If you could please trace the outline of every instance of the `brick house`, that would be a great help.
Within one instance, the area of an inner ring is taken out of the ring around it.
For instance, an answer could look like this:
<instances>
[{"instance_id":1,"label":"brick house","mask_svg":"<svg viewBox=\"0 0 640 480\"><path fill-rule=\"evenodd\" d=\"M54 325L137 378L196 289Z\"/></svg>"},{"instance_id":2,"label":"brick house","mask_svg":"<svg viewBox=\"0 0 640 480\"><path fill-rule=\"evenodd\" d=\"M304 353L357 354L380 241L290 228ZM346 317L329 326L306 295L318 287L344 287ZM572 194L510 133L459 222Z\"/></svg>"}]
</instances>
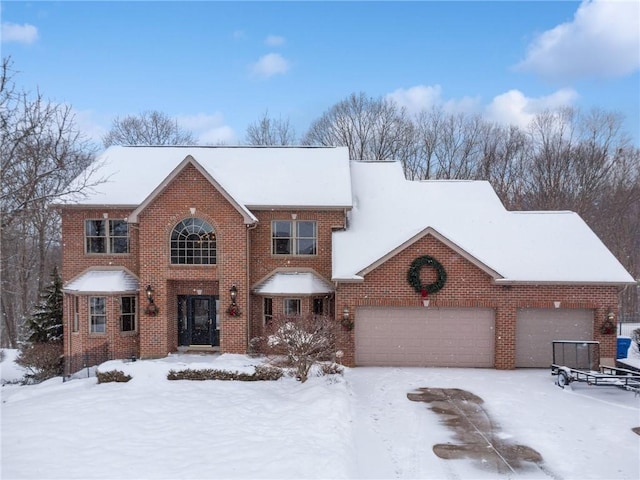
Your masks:
<instances>
[{"instance_id":1,"label":"brick house","mask_svg":"<svg viewBox=\"0 0 640 480\"><path fill-rule=\"evenodd\" d=\"M108 358L154 358L184 349L246 354L251 339L262 335L266 320L280 314L326 314L354 328L341 327L339 342L347 365L396 365L512 368L550 366L552 339L599 340L601 358L615 358L616 336L605 327L608 320L616 321L618 290L634 280L583 221L572 212L507 212L487 181L407 181L398 162L352 162L345 147L111 147L98 158L92 176L103 181L82 197L68 198L58 205L62 217L65 355L69 359L100 351Z\"/></svg>"}]
</instances>

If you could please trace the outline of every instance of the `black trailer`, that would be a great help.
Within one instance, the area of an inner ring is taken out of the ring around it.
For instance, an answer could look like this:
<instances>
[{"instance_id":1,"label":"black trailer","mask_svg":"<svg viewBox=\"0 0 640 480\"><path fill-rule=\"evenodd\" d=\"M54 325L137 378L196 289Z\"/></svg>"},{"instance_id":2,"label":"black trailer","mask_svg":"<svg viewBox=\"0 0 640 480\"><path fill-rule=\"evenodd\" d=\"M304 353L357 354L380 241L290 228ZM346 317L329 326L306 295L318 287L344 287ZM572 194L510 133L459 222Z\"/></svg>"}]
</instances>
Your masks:
<instances>
[{"instance_id":1,"label":"black trailer","mask_svg":"<svg viewBox=\"0 0 640 480\"><path fill-rule=\"evenodd\" d=\"M581 382L596 386L613 386L635 392L636 395L640 394L640 373L621 368L598 365L593 364L599 359L599 342L591 341L558 340L552 342L553 352L553 362L551 366L551 374L557 376L556 384L562 388L573 382Z\"/></svg>"}]
</instances>

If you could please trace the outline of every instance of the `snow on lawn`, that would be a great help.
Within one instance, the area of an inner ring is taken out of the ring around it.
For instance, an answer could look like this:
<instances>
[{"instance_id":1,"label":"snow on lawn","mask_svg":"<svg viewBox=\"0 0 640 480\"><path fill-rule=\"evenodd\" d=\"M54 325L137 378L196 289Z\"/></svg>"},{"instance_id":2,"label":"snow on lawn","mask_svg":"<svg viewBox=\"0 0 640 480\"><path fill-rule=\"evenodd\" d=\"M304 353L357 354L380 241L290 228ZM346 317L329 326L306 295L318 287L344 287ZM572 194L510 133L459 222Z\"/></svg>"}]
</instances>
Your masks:
<instances>
[{"instance_id":1,"label":"snow on lawn","mask_svg":"<svg viewBox=\"0 0 640 480\"><path fill-rule=\"evenodd\" d=\"M250 372L260 360L238 355L205 356L172 355L164 359L131 362L111 361L99 367L101 371L120 369L134 378L128 383L97 384L95 377L75 379L64 383L56 378L35 386L5 385L2 389L2 479L178 479L249 478L460 479L509 478L478 467L472 460L444 460L433 454L434 444L454 442L452 433L426 403L408 401L407 394L421 387L463 388L484 399L484 407L499 429L500 437L536 449L544 459L543 469L533 469L510 475L515 478L596 479L640 479L640 437L630 429L640 426L640 396L612 387L591 387L580 383L561 390L547 369L500 371L488 369L410 368L347 368L344 376L312 377L304 385L290 378L260 382L166 380L169 369L210 368Z\"/></svg>"}]
</instances>

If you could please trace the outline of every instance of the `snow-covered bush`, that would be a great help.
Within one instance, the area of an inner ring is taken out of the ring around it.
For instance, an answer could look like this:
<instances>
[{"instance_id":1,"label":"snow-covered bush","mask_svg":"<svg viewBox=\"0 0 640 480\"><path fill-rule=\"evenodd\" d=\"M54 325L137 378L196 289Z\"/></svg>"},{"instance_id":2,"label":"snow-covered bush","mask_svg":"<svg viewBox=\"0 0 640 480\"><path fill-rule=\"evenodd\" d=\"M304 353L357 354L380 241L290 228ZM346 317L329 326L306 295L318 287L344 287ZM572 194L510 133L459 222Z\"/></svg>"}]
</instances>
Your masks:
<instances>
[{"instance_id":1,"label":"snow-covered bush","mask_svg":"<svg viewBox=\"0 0 640 480\"><path fill-rule=\"evenodd\" d=\"M292 316L274 317L270 326L270 333L267 338L267 349L268 353L285 356L289 364L295 369L296 378L302 382L307 380L311 367L319 361L331 360L335 353L335 336L336 324L331 318L324 316L309 315L305 316Z\"/></svg>"}]
</instances>

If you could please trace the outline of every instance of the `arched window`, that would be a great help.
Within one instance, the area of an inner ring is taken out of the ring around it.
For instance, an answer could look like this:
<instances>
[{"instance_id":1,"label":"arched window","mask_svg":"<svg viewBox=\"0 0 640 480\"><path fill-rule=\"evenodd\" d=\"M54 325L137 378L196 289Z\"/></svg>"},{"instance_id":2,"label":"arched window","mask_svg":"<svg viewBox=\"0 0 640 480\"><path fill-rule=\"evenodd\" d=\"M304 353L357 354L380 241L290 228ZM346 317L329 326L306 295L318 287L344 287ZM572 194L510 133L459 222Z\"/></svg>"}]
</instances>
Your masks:
<instances>
[{"instance_id":1,"label":"arched window","mask_svg":"<svg viewBox=\"0 0 640 480\"><path fill-rule=\"evenodd\" d=\"M198 264L211 265L216 264L216 236L212 226L204 220L197 218L190 218L180 221L173 230L171 236L171 264Z\"/></svg>"}]
</instances>

